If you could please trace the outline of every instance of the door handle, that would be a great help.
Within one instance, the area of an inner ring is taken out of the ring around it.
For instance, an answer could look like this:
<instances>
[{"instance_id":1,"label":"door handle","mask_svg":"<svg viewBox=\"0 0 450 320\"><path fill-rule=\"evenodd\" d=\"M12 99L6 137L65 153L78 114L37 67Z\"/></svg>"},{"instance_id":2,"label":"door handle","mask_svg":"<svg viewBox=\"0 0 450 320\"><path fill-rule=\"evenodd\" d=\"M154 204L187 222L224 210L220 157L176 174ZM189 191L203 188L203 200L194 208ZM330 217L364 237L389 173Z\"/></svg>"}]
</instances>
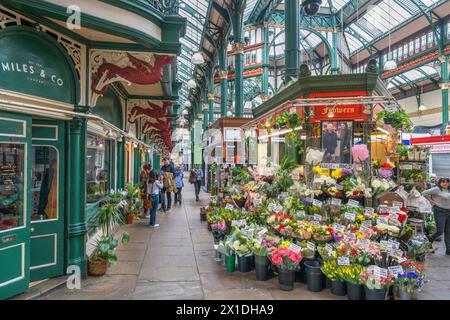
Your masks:
<instances>
[{"instance_id":1,"label":"door handle","mask_svg":"<svg viewBox=\"0 0 450 320\"><path fill-rule=\"evenodd\" d=\"M33 227L32 228L31 226L30 231L32 234L35 230L35 228Z\"/></svg>"}]
</instances>

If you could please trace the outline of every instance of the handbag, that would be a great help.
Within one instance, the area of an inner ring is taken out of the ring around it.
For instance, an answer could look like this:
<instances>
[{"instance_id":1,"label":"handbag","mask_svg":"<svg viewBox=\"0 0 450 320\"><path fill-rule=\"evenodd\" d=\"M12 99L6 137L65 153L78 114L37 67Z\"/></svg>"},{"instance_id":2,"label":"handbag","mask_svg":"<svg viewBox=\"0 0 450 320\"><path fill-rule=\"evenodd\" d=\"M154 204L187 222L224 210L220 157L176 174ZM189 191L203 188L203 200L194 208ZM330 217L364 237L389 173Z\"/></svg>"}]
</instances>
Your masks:
<instances>
[{"instance_id":1,"label":"handbag","mask_svg":"<svg viewBox=\"0 0 450 320\"><path fill-rule=\"evenodd\" d=\"M144 208L149 210L153 209L153 206L151 196L147 195L146 196L144 202ZM151 191L153 188L153 183L151 186Z\"/></svg>"}]
</instances>

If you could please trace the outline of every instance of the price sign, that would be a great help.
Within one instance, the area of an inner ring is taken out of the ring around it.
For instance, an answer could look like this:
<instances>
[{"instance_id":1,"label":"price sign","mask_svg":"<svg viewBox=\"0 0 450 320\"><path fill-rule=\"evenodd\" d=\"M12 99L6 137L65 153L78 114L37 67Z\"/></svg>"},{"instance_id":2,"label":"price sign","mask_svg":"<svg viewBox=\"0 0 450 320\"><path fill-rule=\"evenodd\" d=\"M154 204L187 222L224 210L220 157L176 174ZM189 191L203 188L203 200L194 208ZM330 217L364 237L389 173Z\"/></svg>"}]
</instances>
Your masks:
<instances>
[{"instance_id":1,"label":"price sign","mask_svg":"<svg viewBox=\"0 0 450 320\"><path fill-rule=\"evenodd\" d=\"M315 251L315 244L309 241L307 243L307 248L312 251Z\"/></svg>"},{"instance_id":2,"label":"price sign","mask_svg":"<svg viewBox=\"0 0 450 320\"><path fill-rule=\"evenodd\" d=\"M284 192L280 193L280 196L283 197L287 197L288 195L288 193L287 192Z\"/></svg>"},{"instance_id":3,"label":"price sign","mask_svg":"<svg viewBox=\"0 0 450 320\"><path fill-rule=\"evenodd\" d=\"M226 209L230 210L234 210L234 206L231 204L227 204L226 207Z\"/></svg>"},{"instance_id":4,"label":"price sign","mask_svg":"<svg viewBox=\"0 0 450 320\"><path fill-rule=\"evenodd\" d=\"M274 209L278 206L274 203L270 203L272 204L269 204L268 208L270 211L274 211Z\"/></svg>"},{"instance_id":5,"label":"price sign","mask_svg":"<svg viewBox=\"0 0 450 320\"><path fill-rule=\"evenodd\" d=\"M384 205L380 205L379 208L379 212L388 212L388 206Z\"/></svg>"},{"instance_id":6,"label":"price sign","mask_svg":"<svg viewBox=\"0 0 450 320\"><path fill-rule=\"evenodd\" d=\"M350 199L347 204L348 206L353 207L359 207L359 202L355 200Z\"/></svg>"},{"instance_id":7,"label":"price sign","mask_svg":"<svg viewBox=\"0 0 450 320\"><path fill-rule=\"evenodd\" d=\"M390 221L393 222L398 222L398 219L399 215L395 213L391 213L389 216Z\"/></svg>"},{"instance_id":8,"label":"price sign","mask_svg":"<svg viewBox=\"0 0 450 320\"><path fill-rule=\"evenodd\" d=\"M342 225L337 223L334 223L333 225L333 229L334 229L339 232L344 232L345 230L345 226Z\"/></svg>"},{"instance_id":9,"label":"price sign","mask_svg":"<svg viewBox=\"0 0 450 320\"><path fill-rule=\"evenodd\" d=\"M339 184L338 184L335 186L336 190L340 191L343 190L343 186Z\"/></svg>"},{"instance_id":10,"label":"price sign","mask_svg":"<svg viewBox=\"0 0 450 320\"><path fill-rule=\"evenodd\" d=\"M389 245L390 243L391 248L395 249L395 250L399 249L400 243L394 240L388 240Z\"/></svg>"},{"instance_id":11,"label":"price sign","mask_svg":"<svg viewBox=\"0 0 450 320\"><path fill-rule=\"evenodd\" d=\"M341 199L333 198L331 200L331 204L333 205L340 206L342 204L342 200Z\"/></svg>"},{"instance_id":12,"label":"price sign","mask_svg":"<svg viewBox=\"0 0 450 320\"><path fill-rule=\"evenodd\" d=\"M325 249L326 247L326 250L330 253L334 251L334 249L330 244L326 244Z\"/></svg>"},{"instance_id":13,"label":"price sign","mask_svg":"<svg viewBox=\"0 0 450 320\"><path fill-rule=\"evenodd\" d=\"M363 227L368 228L372 226L372 221L366 220L361 222L361 227Z\"/></svg>"},{"instance_id":14,"label":"price sign","mask_svg":"<svg viewBox=\"0 0 450 320\"><path fill-rule=\"evenodd\" d=\"M386 216L381 216L377 218L377 224L388 224L388 217Z\"/></svg>"},{"instance_id":15,"label":"price sign","mask_svg":"<svg viewBox=\"0 0 450 320\"><path fill-rule=\"evenodd\" d=\"M320 225L320 221L312 221L311 223L315 226L319 226Z\"/></svg>"},{"instance_id":16,"label":"price sign","mask_svg":"<svg viewBox=\"0 0 450 320\"><path fill-rule=\"evenodd\" d=\"M274 210L276 214L277 213L278 213L282 211L283 210L283 206L281 205L277 205L279 206L276 206Z\"/></svg>"},{"instance_id":17,"label":"price sign","mask_svg":"<svg viewBox=\"0 0 450 320\"><path fill-rule=\"evenodd\" d=\"M349 258L347 257L338 257L337 261L338 263L338 265L343 266L349 266L350 264Z\"/></svg>"},{"instance_id":18,"label":"price sign","mask_svg":"<svg viewBox=\"0 0 450 320\"><path fill-rule=\"evenodd\" d=\"M368 239L358 239L357 243L358 245L366 247L370 245L370 240Z\"/></svg>"},{"instance_id":19,"label":"price sign","mask_svg":"<svg viewBox=\"0 0 450 320\"><path fill-rule=\"evenodd\" d=\"M397 266L393 266L389 267L388 268L389 273L395 276L399 275L397 274L402 274L404 272L402 267L398 265Z\"/></svg>"},{"instance_id":20,"label":"price sign","mask_svg":"<svg viewBox=\"0 0 450 320\"><path fill-rule=\"evenodd\" d=\"M394 206L392 207L396 207L400 208L403 207L403 203L398 201L393 201L392 205Z\"/></svg>"},{"instance_id":21,"label":"price sign","mask_svg":"<svg viewBox=\"0 0 450 320\"><path fill-rule=\"evenodd\" d=\"M292 179L295 180L299 180L300 178L300 174L298 173L293 173L292 175Z\"/></svg>"},{"instance_id":22,"label":"price sign","mask_svg":"<svg viewBox=\"0 0 450 320\"><path fill-rule=\"evenodd\" d=\"M242 220L233 220L232 222L232 226L243 227L247 226L245 225L247 224L245 219L240 219Z\"/></svg>"},{"instance_id":23,"label":"price sign","mask_svg":"<svg viewBox=\"0 0 450 320\"><path fill-rule=\"evenodd\" d=\"M387 277L388 275L388 270L384 268L381 268L377 266L375 266L374 269L374 275L377 277Z\"/></svg>"},{"instance_id":24,"label":"price sign","mask_svg":"<svg viewBox=\"0 0 450 320\"><path fill-rule=\"evenodd\" d=\"M318 207L321 208L322 206L322 201L320 201L316 199L313 200L313 205Z\"/></svg>"},{"instance_id":25,"label":"price sign","mask_svg":"<svg viewBox=\"0 0 450 320\"><path fill-rule=\"evenodd\" d=\"M294 251L292 252L299 253L301 251L301 247L293 243L292 243L289 248L289 250Z\"/></svg>"},{"instance_id":26,"label":"price sign","mask_svg":"<svg viewBox=\"0 0 450 320\"><path fill-rule=\"evenodd\" d=\"M354 240L356 237L354 233L349 233L345 235L344 238L344 242L348 242Z\"/></svg>"},{"instance_id":27,"label":"price sign","mask_svg":"<svg viewBox=\"0 0 450 320\"><path fill-rule=\"evenodd\" d=\"M298 210L297 213L297 215L302 216L306 216L306 212L303 210Z\"/></svg>"},{"instance_id":28,"label":"price sign","mask_svg":"<svg viewBox=\"0 0 450 320\"><path fill-rule=\"evenodd\" d=\"M317 214L316 214L312 216L314 222L315 221L320 221L318 222L322 221L322 216Z\"/></svg>"},{"instance_id":29,"label":"price sign","mask_svg":"<svg viewBox=\"0 0 450 320\"><path fill-rule=\"evenodd\" d=\"M370 216L371 218L374 212L374 208L366 207L365 210L364 216L365 214L365 216L370 218Z\"/></svg>"},{"instance_id":30,"label":"price sign","mask_svg":"<svg viewBox=\"0 0 450 320\"><path fill-rule=\"evenodd\" d=\"M400 211L400 207L398 206L394 206L390 208L389 211L389 212L394 213L396 213Z\"/></svg>"},{"instance_id":31,"label":"price sign","mask_svg":"<svg viewBox=\"0 0 450 320\"><path fill-rule=\"evenodd\" d=\"M357 216L353 213L346 213L345 215L344 213L344 218L351 221L355 221L356 217Z\"/></svg>"},{"instance_id":32,"label":"price sign","mask_svg":"<svg viewBox=\"0 0 450 320\"><path fill-rule=\"evenodd\" d=\"M265 233L267 233L268 229L265 228L263 229L262 230L258 232L258 235L260 239L264 237Z\"/></svg>"},{"instance_id":33,"label":"price sign","mask_svg":"<svg viewBox=\"0 0 450 320\"><path fill-rule=\"evenodd\" d=\"M260 199L254 199L253 202L253 204L255 207L261 205L262 204L262 200Z\"/></svg>"},{"instance_id":34,"label":"price sign","mask_svg":"<svg viewBox=\"0 0 450 320\"><path fill-rule=\"evenodd\" d=\"M385 240L381 240L380 243L381 246L387 248L387 249L391 249L392 247L391 243L390 242Z\"/></svg>"}]
</instances>

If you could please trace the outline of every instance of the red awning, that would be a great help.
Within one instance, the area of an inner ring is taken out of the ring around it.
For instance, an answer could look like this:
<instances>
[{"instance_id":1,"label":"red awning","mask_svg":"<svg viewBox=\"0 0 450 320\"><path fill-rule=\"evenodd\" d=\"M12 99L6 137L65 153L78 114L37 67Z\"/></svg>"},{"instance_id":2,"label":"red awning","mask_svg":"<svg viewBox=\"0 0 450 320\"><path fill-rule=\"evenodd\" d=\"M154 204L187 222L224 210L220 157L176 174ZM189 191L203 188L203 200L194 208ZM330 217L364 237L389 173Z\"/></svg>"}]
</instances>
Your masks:
<instances>
[{"instance_id":1,"label":"red awning","mask_svg":"<svg viewBox=\"0 0 450 320\"><path fill-rule=\"evenodd\" d=\"M434 136L415 138L411 138L409 142L413 145L431 145L442 144L446 144L450 142L450 135L447 135L443 136Z\"/></svg>"}]
</instances>

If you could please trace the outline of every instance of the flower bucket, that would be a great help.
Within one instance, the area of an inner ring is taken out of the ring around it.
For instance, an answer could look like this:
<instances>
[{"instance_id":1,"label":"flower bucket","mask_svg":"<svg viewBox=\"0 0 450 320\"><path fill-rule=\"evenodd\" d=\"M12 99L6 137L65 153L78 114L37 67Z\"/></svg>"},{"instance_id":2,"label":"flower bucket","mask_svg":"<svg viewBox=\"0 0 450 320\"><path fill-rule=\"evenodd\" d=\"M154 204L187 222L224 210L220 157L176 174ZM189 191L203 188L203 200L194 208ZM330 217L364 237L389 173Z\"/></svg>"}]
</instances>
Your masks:
<instances>
[{"instance_id":1,"label":"flower bucket","mask_svg":"<svg viewBox=\"0 0 450 320\"><path fill-rule=\"evenodd\" d=\"M361 285L356 284L348 282L346 282L346 286L347 290L348 300L363 300L363 295L364 291L363 288L365 288Z\"/></svg>"},{"instance_id":2,"label":"flower bucket","mask_svg":"<svg viewBox=\"0 0 450 320\"><path fill-rule=\"evenodd\" d=\"M299 271L296 271L295 274L296 274L295 278L295 282L306 283L306 271L305 262L308 261L317 261L314 259L306 258L304 257L300 262L299 267Z\"/></svg>"},{"instance_id":3,"label":"flower bucket","mask_svg":"<svg viewBox=\"0 0 450 320\"><path fill-rule=\"evenodd\" d=\"M366 285L365 287L365 292L366 300L386 300L386 295L387 291L386 288L380 289L369 289Z\"/></svg>"},{"instance_id":4,"label":"flower bucket","mask_svg":"<svg viewBox=\"0 0 450 320\"><path fill-rule=\"evenodd\" d=\"M337 296L345 296L347 293L346 287L346 283L345 282L337 281L332 281L331 288L331 293Z\"/></svg>"},{"instance_id":5,"label":"flower bucket","mask_svg":"<svg viewBox=\"0 0 450 320\"><path fill-rule=\"evenodd\" d=\"M238 268L239 272L244 272L242 273L250 272L252 269L252 256L238 256Z\"/></svg>"},{"instance_id":6,"label":"flower bucket","mask_svg":"<svg viewBox=\"0 0 450 320\"><path fill-rule=\"evenodd\" d=\"M427 159L428 153L427 151L420 151L420 155L419 160L423 161Z\"/></svg>"},{"instance_id":7,"label":"flower bucket","mask_svg":"<svg viewBox=\"0 0 450 320\"><path fill-rule=\"evenodd\" d=\"M256 279L260 281L265 281L269 279L270 277L270 262L267 256L254 256L255 262Z\"/></svg>"},{"instance_id":8,"label":"flower bucket","mask_svg":"<svg viewBox=\"0 0 450 320\"><path fill-rule=\"evenodd\" d=\"M315 292L319 292L323 290L323 278L324 276L321 270L320 262L316 260L310 260L312 261L307 261L305 262L305 266L306 274L305 272L307 286L309 291Z\"/></svg>"},{"instance_id":9,"label":"flower bucket","mask_svg":"<svg viewBox=\"0 0 450 320\"><path fill-rule=\"evenodd\" d=\"M412 292L409 292L404 289L405 288L400 288L399 290L399 294L400 300L412 300Z\"/></svg>"},{"instance_id":10,"label":"flower bucket","mask_svg":"<svg viewBox=\"0 0 450 320\"><path fill-rule=\"evenodd\" d=\"M328 277L324 277L326 278L325 284L325 288L327 289L331 289L332 282Z\"/></svg>"},{"instance_id":11,"label":"flower bucket","mask_svg":"<svg viewBox=\"0 0 450 320\"><path fill-rule=\"evenodd\" d=\"M413 151L409 151L407 152L408 160L415 160L415 152Z\"/></svg>"},{"instance_id":12,"label":"flower bucket","mask_svg":"<svg viewBox=\"0 0 450 320\"><path fill-rule=\"evenodd\" d=\"M225 256L226 267L226 271L229 272L235 272L235 266L236 262L235 259L235 255L228 255L230 256Z\"/></svg>"},{"instance_id":13,"label":"flower bucket","mask_svg":"<svg viewBox=\"0 0 450 320\"><path fill-rule=\"evenodd\" d=\"M295 271L293 270L288 270L278 269L279 276L278 277L280 290L287 291L292 291L294 287L295 277Z\"/></svg>"},{"instance_id":14,"label":"flower bucket","mask_svg":"<svg viewBox=\"0 0 450 320\"><path fill-rule=\"evenodd\" d=\"M247 200L243 199L239 200L235 199L233 199L236 204L239 208L243 208L245 204L245 201Z\"/></svg>"}]
</instances>

